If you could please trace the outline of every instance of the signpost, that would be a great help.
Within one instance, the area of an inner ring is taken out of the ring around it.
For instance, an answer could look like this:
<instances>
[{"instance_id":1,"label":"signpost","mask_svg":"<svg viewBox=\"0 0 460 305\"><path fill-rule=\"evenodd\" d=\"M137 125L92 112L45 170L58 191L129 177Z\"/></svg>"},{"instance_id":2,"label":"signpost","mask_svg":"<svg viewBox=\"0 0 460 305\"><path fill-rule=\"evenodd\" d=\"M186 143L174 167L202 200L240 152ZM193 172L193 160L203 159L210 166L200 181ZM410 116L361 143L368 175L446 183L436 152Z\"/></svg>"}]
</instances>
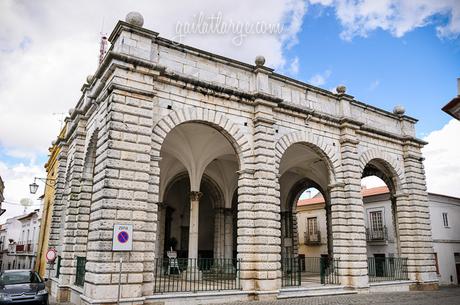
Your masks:
<instances>
[{"instance_id":1,"label":"signpost","mask_svg":"<svg viewBox=\"0 0 460 305\"><path fill-rule=\"evenodd\" d=\"M113 231L113 238L112 251L132 251L132 246L133 224L115 224ZM121 280L122 266L123 260L121 256L120 259L119 276L118 283L118 287L117 304L120 304L121 284Z\"/></svg>"},{"instance_id":2,"label":"signpost","mask_svg":"<svg viewBox=\"0 0 460 305\"><path fill-rule=\"evenodd\" d=\"M54 267L55 261L57 257L57 252L55 248L49 248L45 256L48 264L49 265L48 272L48 280L50 277L51 270L54 270Z\"/></svg>"}]
</instances>

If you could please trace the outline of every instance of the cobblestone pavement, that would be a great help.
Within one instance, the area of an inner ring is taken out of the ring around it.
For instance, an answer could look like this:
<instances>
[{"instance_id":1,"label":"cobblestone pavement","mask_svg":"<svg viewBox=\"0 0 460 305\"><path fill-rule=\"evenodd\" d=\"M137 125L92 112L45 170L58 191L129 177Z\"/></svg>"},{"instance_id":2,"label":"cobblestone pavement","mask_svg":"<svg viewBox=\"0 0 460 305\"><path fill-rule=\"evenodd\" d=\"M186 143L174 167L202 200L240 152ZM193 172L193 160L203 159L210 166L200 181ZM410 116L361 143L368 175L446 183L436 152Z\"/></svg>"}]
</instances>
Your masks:
<instances>
[{"instance_id":1,"label":"cobblestone pavement","mask_svg":"<svg viewBox=\"0 0 460 305\"><path fill-rule=\"evenodd\" d=\"M456 288L443 288L438 291L422 292L401 292L383 293L361 294L316 297L298 298L289 299L265 302L261 301L257 302L249 302L244 304L257 305L371 305L460 305L460 287Z\"/></svg>"}]
</instances>

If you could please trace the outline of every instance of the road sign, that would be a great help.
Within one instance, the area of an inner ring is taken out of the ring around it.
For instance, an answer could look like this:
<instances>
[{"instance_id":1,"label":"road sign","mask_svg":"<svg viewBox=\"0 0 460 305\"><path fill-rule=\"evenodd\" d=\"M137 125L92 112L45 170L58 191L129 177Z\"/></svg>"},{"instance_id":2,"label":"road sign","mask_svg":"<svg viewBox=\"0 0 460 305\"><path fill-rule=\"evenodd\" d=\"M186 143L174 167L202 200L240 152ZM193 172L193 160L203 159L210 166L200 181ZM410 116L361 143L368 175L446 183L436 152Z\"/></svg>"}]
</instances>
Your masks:
<instances>
[{"instance_id":1,"label":"road sign","mask_svg":"<svg viewBox=\"0 0 460 305\"><path fill-rule=\"evenodd\" d=\"M113 237L113 243L112 250L115 251L131 251L132 249L132 240L133 228L131 224L126 225L116 224L115 226L114 224Z\"/></svg>"},{"instance_id":2,"label":"road sign","mask_svg":"<svg viewBox=\"0 0 460 305\"><path fill-rule=\"evenodd\" d=\"M56 258L56 250L54 248L50 248L50 250L49 248L46 254L46 259L48 263L54 263L54 262Z\"/></svg>"}]
</instances>

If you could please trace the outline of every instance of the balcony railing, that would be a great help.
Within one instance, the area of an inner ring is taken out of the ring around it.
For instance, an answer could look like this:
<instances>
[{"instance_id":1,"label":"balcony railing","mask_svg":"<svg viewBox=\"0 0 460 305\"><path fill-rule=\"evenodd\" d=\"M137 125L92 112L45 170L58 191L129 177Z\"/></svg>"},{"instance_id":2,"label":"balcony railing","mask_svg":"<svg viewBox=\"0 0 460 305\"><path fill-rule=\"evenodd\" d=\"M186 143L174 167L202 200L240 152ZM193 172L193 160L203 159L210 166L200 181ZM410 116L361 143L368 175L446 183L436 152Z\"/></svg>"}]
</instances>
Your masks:
<instances>
[{"instance_id":1,"label":"balcony railing","mask_svg":"<svg viewBox=\"0 0 460 305\"><path fill-rule=\"evenodd\" d=\"M321 244L321 236L320 231L316 231L315 233L305 232L305 244L308 245L317 245Z\"/></svg>"},{"instance_id":2,"label":"balcony railing","mask_svg":"<svg viewBox=\"0 0 460 305\"><path fill-rule=\"evenodd\" d=\"M17 253L29 253L33 252L33 246L32 241L28 240L30 241L19 241L18 244L17 242L15 247Z\"/></svg>"},{"instance_id":3,"label":"balcony railing","mask_svg":"<svg viewBox=\"0 0 460 305\"><path fill-rule=\"evenodd\" d=\"M368 268L369 282L391 281L400 280L408 280L407 258L385 257L368 257Z\"/></svg>"},{"instance_id":4,"label":"balcony railing","mask_svg":"<svg viewBox=\"0 0 460 305\"><path fill-rule=\"evenodd\" d=\"M239 272L240 268L240 260L235 259L203 258L196 259L182 258L159 258L155 259L154 280L154 293L181 292L213 291L230 290L237 290L241 289Z\"/></svg>"},{"instance_id":5,"label":"balcony railing","mask_svg":"<svg viewBox=\"0 0 460 305\"><path fill-rule=\"evenodd\" d=\"M366 239L368 242L386 241L388 240L388 235L387 228L386 226L382 226L384 227L378 229L366 228Z\"/></svg>"}]
</instances>

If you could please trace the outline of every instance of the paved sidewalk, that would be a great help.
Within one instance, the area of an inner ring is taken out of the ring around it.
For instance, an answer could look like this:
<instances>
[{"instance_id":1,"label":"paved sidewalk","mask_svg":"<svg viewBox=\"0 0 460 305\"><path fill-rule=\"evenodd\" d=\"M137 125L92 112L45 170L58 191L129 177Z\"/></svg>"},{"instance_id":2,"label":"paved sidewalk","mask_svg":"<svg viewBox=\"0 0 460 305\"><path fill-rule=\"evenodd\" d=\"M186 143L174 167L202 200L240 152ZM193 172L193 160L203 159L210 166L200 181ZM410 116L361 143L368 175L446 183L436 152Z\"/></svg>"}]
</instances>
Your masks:
<instances>
[{"instance_id":1,"label":"paved sidewalk","mask_svg":"<svg viewBox=\"0 0 460 305\"><path fill-rule=\"evenodd\" d=\"M438 291L422 292L415 291L411 292L376 293L368 294L360 294L333 296L313 297L289 299L266 302L248 302L244 304L257 305L460 305L460 287L454 288L443 288Z\"/></svg>"}]
</instances>

